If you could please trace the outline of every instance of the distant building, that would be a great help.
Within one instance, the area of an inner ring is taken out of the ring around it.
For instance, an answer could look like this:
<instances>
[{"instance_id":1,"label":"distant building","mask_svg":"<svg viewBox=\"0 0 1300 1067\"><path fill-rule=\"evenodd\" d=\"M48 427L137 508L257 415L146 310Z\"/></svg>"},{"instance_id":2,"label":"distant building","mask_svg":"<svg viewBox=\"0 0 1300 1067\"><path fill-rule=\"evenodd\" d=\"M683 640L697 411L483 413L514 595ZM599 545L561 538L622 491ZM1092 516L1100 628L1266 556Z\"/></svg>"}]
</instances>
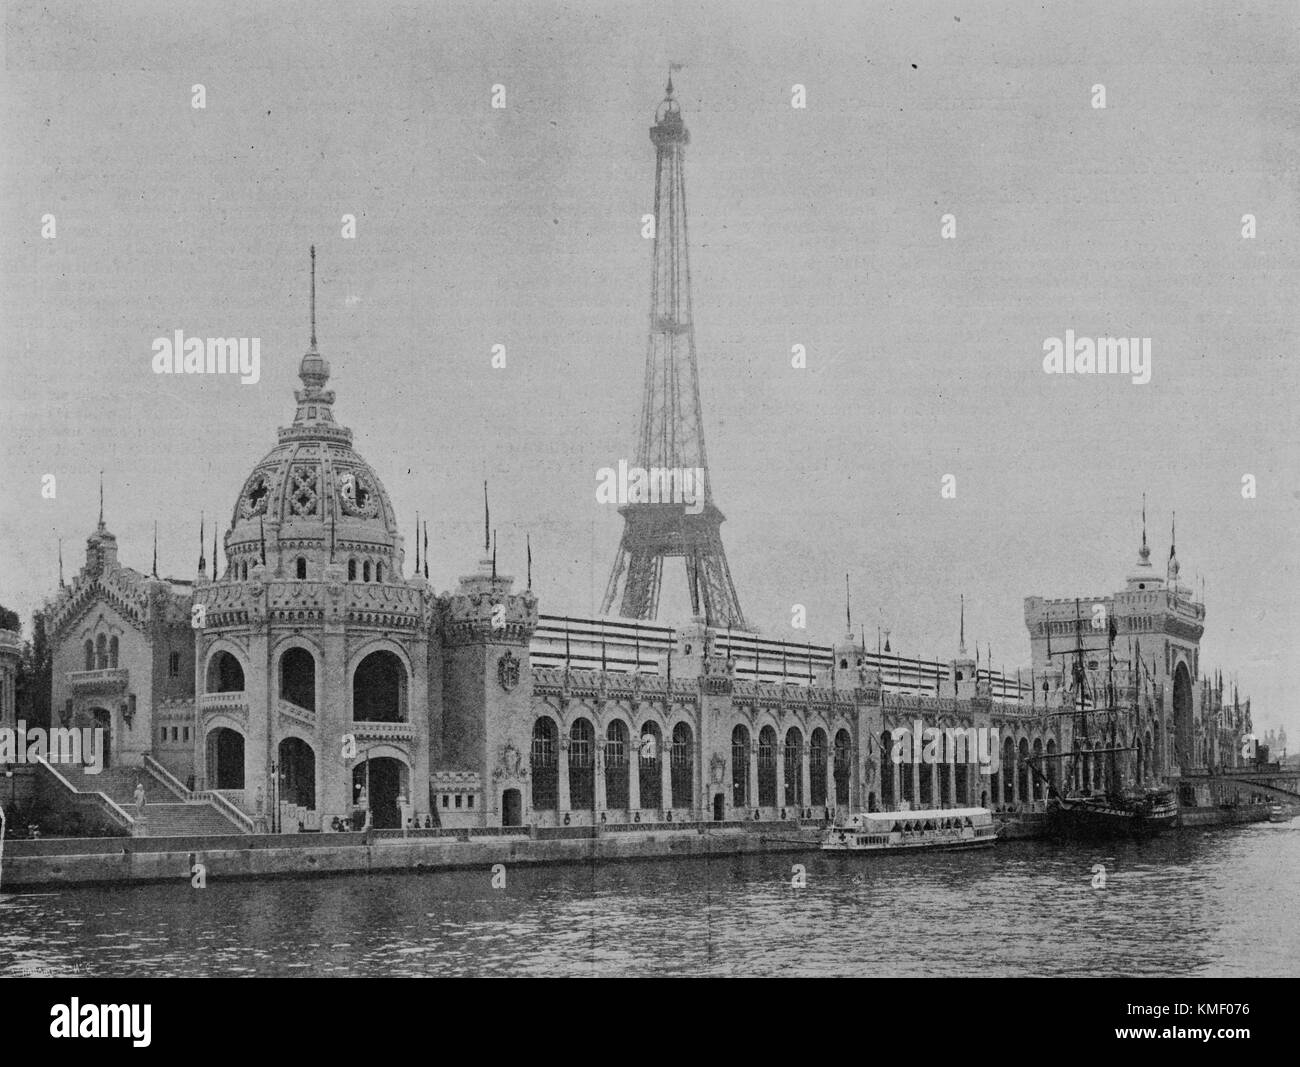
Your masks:
<instances>
[{"instance_id":1,"label":"distant building","mask_svg":"<svg viewBox=\"0 0 1300 1067\"><path fill-rule=\"evenodd\" d=\"M16 693L17 678L22 656L22 643L21 636L18 632L0 629L0 727L14 727L16 723L17 708Z\"/></svg>"}]
</instances>

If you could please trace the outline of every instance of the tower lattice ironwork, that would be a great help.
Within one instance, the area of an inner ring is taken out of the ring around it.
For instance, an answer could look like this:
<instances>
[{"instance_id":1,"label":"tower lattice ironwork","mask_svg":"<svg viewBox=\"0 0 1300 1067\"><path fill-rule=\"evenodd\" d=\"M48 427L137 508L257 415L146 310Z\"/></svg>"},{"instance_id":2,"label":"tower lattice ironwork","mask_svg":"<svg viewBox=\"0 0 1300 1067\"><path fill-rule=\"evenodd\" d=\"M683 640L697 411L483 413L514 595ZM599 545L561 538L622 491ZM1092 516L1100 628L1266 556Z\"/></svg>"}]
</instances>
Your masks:
<instances>
[{"instance_id":1,"label":"tower lattice ironwork","mask_svg":"<svg viewBox=\"0 0 1300 1067\"><path fill-rule=\"evenodd\" d=\"M705 445L692 314L684 159L689 137L670 78L649 132L656 154L653 268L648 347L642 411L635 466L648 474L651 488L658 482L658 500L629 502L620 508L626 524L602 605L603 614L617 607L622 617L647 620L656 619L665 558L681 557L685 561L692 611L711 625L747 630L723 548L720 527L725 518L714 503ZM669 479L685 480L688 491L665 500ZM702 485L691 485L692 477L681 472L702 472Z\"/></svg>"}]
</instances>

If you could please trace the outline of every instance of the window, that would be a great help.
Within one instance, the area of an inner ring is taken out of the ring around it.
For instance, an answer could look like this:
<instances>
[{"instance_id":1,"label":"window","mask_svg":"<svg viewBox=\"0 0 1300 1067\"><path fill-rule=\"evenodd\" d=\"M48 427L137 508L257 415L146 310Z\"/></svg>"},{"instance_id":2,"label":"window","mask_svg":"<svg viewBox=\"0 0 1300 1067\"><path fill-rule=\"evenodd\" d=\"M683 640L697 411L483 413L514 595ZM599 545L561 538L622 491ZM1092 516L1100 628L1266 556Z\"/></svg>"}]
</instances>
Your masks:
<instances>
[{"instance_id":1,"label":"window","mask_svg":"<svg viewBox=\"0 0 1300 1067\"><path fill-rule=\"evenodd\" d=\"M640 734L640 757L638 761L638 778L641 809L657 809L662 807L666 798L671 804L671 797L664 798L661 765L660 761L663 747L660 729L654 722L647 722L642 726Z\"/></svg>"},{"instance_id":2,"label":"window","mask_svg":"<svg viewBox=\"0 0 1300 1067\"><path fill-rule=\"evenodd\" d=\"M733 793L733 806L740 808L748 807L748 790L749 734L745 727L738 725L733 730L731 742L732 781Z\"/></svg>"},{"instance_id":3,"label":"window","mask_svg":"<svg viewBox=\"0 0 1300 1067\"><path fill-rule=\"evenodd\" d=\"M671 778L671 805L676 808L690 808L693 803L693 740L691 728L685 723L679 723L673 729L672 738L670 774Z\"/></svg>"},{"instance_id":4,"label":"window","mask_svg":"<svg viewBox=\"0 0 1300 1067\"><path fill-rule=\"evenodd\" d=\"M827 799L827 741L826 734L820 727L813 731L810 748L810 774L811 804L816 807L825 807Z\"/></svg>"},{"instance_id":5,"label":"window","mask_svg":"<svg viewBox=\"0 0 1300 1067\"><path fill-rule=\"evenodd\" d=\"M470 810L474 808L474 797L472 794L467 796L467 806Z\"/></svg>"},{"instance_id":6,"label":"window","mask_svg":"<svg viewBox=\"0 0 1300 1067\"><path fill-rule=\"evenodd\" d=\"M853 764L853 753L851 737L846 730L840 729L837 733L834 742L834 760L833 773L835 788L835 798L838 805L849 804L850 781Z\"/></svg>"},{"instance_id":7,"label":"window","mask_svg":"<svg viewBox=\"0 0 1300 1067\"><path fill-rule=\"evenodd\" d=\"M532 766L532 792L533 808L539 810L553 810L557 807L558 784L557 728L553 720L547 717L537 719L533 729L531 756Z\"/></svg>"},{"instance_id":8,"label":"window","mask_svg":"<svg viewBox=\"0 0 1300 1067\"><path fill-rule=\"evenodd\" d=\"M441 799L442 801L442 807L445 809L449 807L450 803L450 795L444 794Z\"/></svg>"},{"instance_id":9,"label":"window","mask_svg":"<svg viewBox=\"0 0 1300 1067\"><path fill-rule=\"evenodd\" d=\"M777 747L775 730L770 726L764 726L760 731L759 738L758 761L758 806L775 806L777 802L776 788Z\"/></svg>"},{"instance_id":10,"label":"window","mask_svg":"<svg viewBox=\"0 0 1300 1067\"><path fill-rule=\"evenodd\" d=\"M802 736L798 729L793 727L788 730L784 745L784 796L783 803L789 806L802 807L804 802L802 779L803 771Z\"/></svg>"},{"instance_id":11,"label":"window","mask_svg":"<svg viewBox=\"0 0 1300 1067\"><path fill-rule=\"evenodd\" d=\"M455 797L455 809L462 809L463 798L461 794L457 794Z\"/></svg>"},{"instance_id":12,"label":"window","mask_svg":"<svg viewBox=\"0 0 1300 1067\"><path fill-rule=\"evenodd\" d=\"M96 669L100 670L104 670L108 668L108 662L107 639L104 634L100 634L96 641Z\"/></svg>"},{"instance_id":13,"label":"window","mask_svg":"<svg viewBox=\"0 0 1300 1067\"><path fill-rule=\"evenodd\" d=\"M584 718L577 718L570 729L569 775L571 807L579 810L594 807L594 733L590 722Z\"/></svg>"},{"instance_id":14,"label":"window","mask_svg":"<svg viewBox=\"0 0 1300 1067\"><path fill-rule=\"evenodd\" d=\"M191 739L191 734L190 727L185 727L183 730L183 740L188 743Z\"/></svg>"},{"instance_id":15,"label":"window","mask_svg":"<svg viewBox=\"0 0 1300 1067\"><path fill-rule=\"evenodd\" d=\"M109 664L111 668L118 668L119 643L119 639L116 635L110 639L109 646Z\"/></svg>"},{"instance_id":16,"label":"window","mask_svg":"<svg viewBox=\"0 0 1300 1067\"><path fill-rule=\"evenodd\" d=\"M354 559L349 559L348 564L348 581L355 581L357 573L356 560Z\"/></svg>"},{"instance_id":17,"label":"window","mask_svg":"<svg viewBox=\"0 0 1300 1067\"><path fill-rule=\"evenodd\" d=\"M611 721L607 730L605 752L605 772L607 807L614 809L626 809L629 804L628 730L625 723L618 719Z\"/></svg>"},{"instance_id":18,"label":"window","mask_svg":"<svg viewBox=\"0 0 1300 1067\"><path fill-rule=\"evenodd\" d=\"M175 678L180 676L180 652L172 651L169 656L169 677Z\"/></svg>"},{"instance_id":19,"label":"window","mask_svg":"<svg viewBox=\"0 0 1300 1067\"><path fill-rule=\"evenodd\" d=\"M383 582L383 565L381 561L375 565L375 582Z\"/></svg>"},{"instance_id":20,"label":"window","mask_svg":"<svg viewBox=\"0 0 1300 1067\"><path fill-rule=\"evenodd\" d=\"M307 563L305 557L298 557L296 561L296 578L303 581L307 576Z\"/></svg>"},{"instance_id":21,"label":"window","mask_svg":"<svg viewBox=\"0 0 1300 1067\"><path fill-rule=\"evenodd\" d=\"M95 658L94 645L92 641L87 640L84 645L84 670L90 671L95 669Z\"/></svg>"},{"instance_id":22,"label":"window","mask_svg":"<svg viewBox=\"0 0 1300 1067\"><path fill-rule=\"evenodd\" d=\"M363 563L363 579L366 583L371 581L371 565L368 560Z\"/></svg>"}]
</instances>

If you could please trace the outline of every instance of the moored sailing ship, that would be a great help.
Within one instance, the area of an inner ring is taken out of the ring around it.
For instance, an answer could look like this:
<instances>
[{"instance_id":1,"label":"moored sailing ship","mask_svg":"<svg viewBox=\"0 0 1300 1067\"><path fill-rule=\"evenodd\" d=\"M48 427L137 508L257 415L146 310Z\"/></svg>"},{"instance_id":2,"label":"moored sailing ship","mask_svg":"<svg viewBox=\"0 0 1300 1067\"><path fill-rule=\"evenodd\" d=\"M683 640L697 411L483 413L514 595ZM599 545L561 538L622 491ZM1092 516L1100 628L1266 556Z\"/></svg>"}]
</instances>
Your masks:
<instances>
[{"instance_id":1,"label":"moored sailing ship","mask_svg":"<svg viewBox=\"0 0 1300 1067\"><path fill-rule=\"evenodd\" d=\"M1145 787L1132 776L1130 755L1136 749L1119 743L1120 710L1117 706L1114 679L1114 642L1118 631L1112 614L1107 629L1107 678L1103 703L1089 686L1084 653L1102 650L1085 648L1082 641L1082 622L1076 600L1076 648L1062 652L1047 654L1072 657L1072 708L1063 714L1073 717L1072 748L1045 758L1064 760L1064 787L1057 786L1055 775L1045 775L1037 760L1029 760L1029 771L1047 787L1051 835L1068 839L1119 837L1156 833L1176 826L1179 810L1173 791L1164 787ZM1103 788L1095 789L1095 776L1087 773L1086 760L1100 757L1106 761ZM1090 744L1095 729L1105 748ZM1136 700L1129 713L1136 718ZM1134 723L1124 732L1132 734Z\"/></svg>"}]
</instances>

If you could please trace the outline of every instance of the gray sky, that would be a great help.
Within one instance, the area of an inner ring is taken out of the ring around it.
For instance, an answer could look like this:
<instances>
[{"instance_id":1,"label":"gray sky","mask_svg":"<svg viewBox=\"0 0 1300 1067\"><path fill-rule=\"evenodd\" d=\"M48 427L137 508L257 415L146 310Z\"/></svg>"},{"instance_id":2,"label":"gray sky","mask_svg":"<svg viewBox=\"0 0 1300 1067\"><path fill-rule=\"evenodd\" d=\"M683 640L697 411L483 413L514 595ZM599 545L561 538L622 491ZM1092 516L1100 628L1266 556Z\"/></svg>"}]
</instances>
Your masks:
<instances>
[{"instance_id":1,"label":"gray sky","mask_svg":"<svg viewBox=\"0 0 1300 1067\"><path fill-rule=\"evenodd\" d=\"M1290 707L1297 643L1297 337L1300 6L1199 4L177 4L7 4L3 85L3 267L0 600L26 615L56 585L56 537L73 572L95 521L97 470L105 468L107 518L128 564L147 570L155 518L164 573L194 572L199 509L227 524L244 478L292 416L296 366L307 341L307 245L319 246L319 347L332 364L337 414L388 488L409 539L417 507L430 521L433 584L445 590L479 557L480 481L489 478L503 566L522 576L524 530L530 530L543 611L597 609L622 527L615 510L595 503L596 470L631 455L639 410L651 261L639 218L652 209L653 153L647 133L670 60L692 140L687 162L697 340L713 484L741 605L764 633L790 636L791 605L807 606L811 640L828 641L842 631L844 571L852 572L855 619L891 627L897 651L947 657L955 651L958 593L967 594L967 632L1009 669L1028 660L1022 597L1096 595L1119 589L1135 558L1145 489L1155 564L1163 566L1173 508L1184 578L1206 577L1208 613L1201 664L1235 670L1266 727ZM151 373L151 342L179 328L192 335L261 337L261 383ZM1043 340L1066 333L1151 337L1153 380L1044 375ZM669 616L684 603L684 580L664 596ZM957 216L957 240L939 239L943 213ZM357 240L339 237L344 213L357 215ZM42 474L58 476L57 499L41 499ZM1258 499L1241 499L1242 474L1258 478ZM808 368L790 368L794 343L807 346ZM1258 238L1241 239L1243 214L1257 216ZM207 109L191 108L191 84L206 86ZM40 238L45 212L57 216L57 239ZM946 473L957 476L957 499L939 498ZM791 108L793 84L807 86L807 109ZM507 345L507 369L489 366L496 343ZM505 85L507 108L490 108L492 85ZM1096 83L1106 86L1106 110L1089 106ZM1284 721L1300 744L1300 715Z\"/></svg>"}]
</instances>

